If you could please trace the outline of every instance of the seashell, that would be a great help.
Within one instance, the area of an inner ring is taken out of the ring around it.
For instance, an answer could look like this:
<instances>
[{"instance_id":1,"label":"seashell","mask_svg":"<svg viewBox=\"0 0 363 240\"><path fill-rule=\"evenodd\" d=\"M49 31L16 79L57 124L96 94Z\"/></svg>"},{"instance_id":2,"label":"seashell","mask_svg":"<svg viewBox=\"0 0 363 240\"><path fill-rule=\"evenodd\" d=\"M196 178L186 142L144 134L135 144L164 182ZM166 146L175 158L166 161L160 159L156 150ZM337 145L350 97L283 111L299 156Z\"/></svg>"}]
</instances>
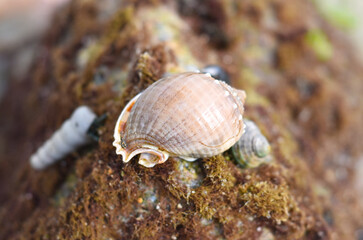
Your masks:
<instances>
[{"instance_id":1,"label":"seashell","mask_svg":"<svg viewBox=\"0 0 363 240\"><path fill-rule=\"evenodd\" d=\"M203 74L204 73L208 73L214 78L223 81L228 84L230 84L230 80L229 76L225 70L221 67L218 65L208 65L202 69Z\"/></svg>"},{"instance_id":2,"label":"seashell","mask_svg":"<svg viewBox=\"0 0 363 240\"><path fill-rule=\"evenodd\" d=\"M166 77L156 82L132 99L123 110L115 126L113 145L116 147L116 153L122 156L124 162L128 162L136 155L140 154L139 164L149 167L165 162L169 156L177 156L189 161L193 161L201 157L213 156L223 152L232 146L241 136L243 132L243 106L246 95L244 91L235 89L223 82L214 79L208 74L186 72Z\"/></svg>"},{"instance_id":3,"label":"seashell","mask_svg":"<svg viewBox=\"0 0 363 240\"><path fill-rule=\"evenodd\" d=\"M256 167L261 164L270 161L270 155L269 157L270 150L270 146L268 141L253 121L248 120L244 120L245 127L245 131L244 133L235 145L232 146L232 152L234 156L238 163L244 167Z\"/></svg>"},{"instance_id":4,"label":"seashell","mask_svg":"<svg viewBox=\"0 0 363 240\"><path fill-rule=\"evenodd\" d=\"M42 169L50 165L72 152L76 150L77 148L90 142L91 138L87 136L87 131L90 127L92 123L96 118L95 113L91 109L86 106L80 106L73 112L72 116L63 123L60 129L55 132L50 139L45 142L37 151L37 152L32 155L30 159L31 166L36 169Z\"/></svg>"}]
</instances>

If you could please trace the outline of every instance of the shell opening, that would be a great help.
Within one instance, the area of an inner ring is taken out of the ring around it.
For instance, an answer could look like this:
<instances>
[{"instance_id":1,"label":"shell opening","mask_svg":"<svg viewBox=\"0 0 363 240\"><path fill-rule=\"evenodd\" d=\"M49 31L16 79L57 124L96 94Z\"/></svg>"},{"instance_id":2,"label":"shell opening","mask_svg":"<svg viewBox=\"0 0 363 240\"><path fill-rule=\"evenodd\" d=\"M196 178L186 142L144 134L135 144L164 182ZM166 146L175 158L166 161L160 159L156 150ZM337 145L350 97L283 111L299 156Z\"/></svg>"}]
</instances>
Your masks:
<instances>
[{"instance_id":1,"label":"shell opening","mask_svg":"<svg viewBox=\"0 0 363 240\"><path fill-rule=\"evenodd\" d=\"M128 162L134 157L139 154L141 154L139 160L139 164L140 164L148 168L153 167L157 164L159 164L163 163L169 158L169 154L165 152L159 150L152 147L148 149L148 146L143 146L143 147L130 152L122 147L121 148L121 143L115 140L113 144L116 148L116 152L117 154L122 156L122 158L123 162L127 163Z\"/></svg>"},{"instance_id":2,"label":"shell opening","mask_svg":"<svg viewBox=\"0 0 363 240\"><path fill-rule=\"evenodd\" d=\"M159 164L160 158L161 157L153 154L147 153L142 153L139 158L139 164L140 164L144 166L149 168L153 167L157 164Z\"/></svg>"}]
</instances>

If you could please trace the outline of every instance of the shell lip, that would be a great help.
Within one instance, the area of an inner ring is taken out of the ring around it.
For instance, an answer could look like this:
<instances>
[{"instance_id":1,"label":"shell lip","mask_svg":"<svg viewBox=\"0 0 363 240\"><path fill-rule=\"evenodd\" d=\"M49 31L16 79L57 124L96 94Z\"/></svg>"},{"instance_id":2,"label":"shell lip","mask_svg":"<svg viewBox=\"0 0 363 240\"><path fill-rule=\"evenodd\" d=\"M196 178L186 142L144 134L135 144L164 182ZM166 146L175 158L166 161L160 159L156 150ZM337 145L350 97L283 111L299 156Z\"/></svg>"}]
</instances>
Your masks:
<instances>
[{"instance_id":1,"label":"shell lip","mask_svg":"<svg viewBox=\"0 0 363 240\"><path fill-rule=\"evenodd\" d=\"M121 155L123 160L123 162L127 163L135 156L139 154L144 154L144 158L139 161L140 164L146 167L152 167L157 164L165 162L169 157L168 153L160 150L156 147L151 145L143 145L134 150L134 148L130 150L122 137L124 130L125 130L127 121L132 109L135 104L137 100L141 95L143 93L140 93L131 99L129 103L125 106L118 119L115 126L114 133L114 140L113 144L116 148L116 154ZM149 154L155 157L150 156L146 157L148 153Z\"/></svg>"},{"instance_id":2,"label":"shell lip","mask_svg":"<svg viewBox=\"0 0 363 240\"><path fill-rule=\"evenodd\" d=\"M117 150L116 151L116 154L118 150L117 148L119 145L120 147L123 142L121 138L121 134L126 126L126 123L132 109L137 100L141 95L143 93L140 93L130 100L130 101L124 108L119 116L119 117L116 123L114 131L114 137L115 141L113 143Z\"/></svg>"},{"instance_id":3,"label":"shell lip","mask_svg":"<svg viewBox=\"0 0 363 240\"><path fill-rule=\"evenodd\" d=\"M153 146L149 145L142 145L141 147L134 150L128 150L124 148L121 146L121 142L114 140L113 144L116 148L116 152L117 154L122 156L122 158L123 162L127 163L128 162L134 157L139 154L141 154L141 157L144 156L142 159L139 159L139 163L144 166L147 167L152 167L158 164L164 163L169 158L169 154L167 152L159 150L159 149ZM155 156L153 157L147 157L145 156L150 155Z\"/></svg>"}]
</instances>

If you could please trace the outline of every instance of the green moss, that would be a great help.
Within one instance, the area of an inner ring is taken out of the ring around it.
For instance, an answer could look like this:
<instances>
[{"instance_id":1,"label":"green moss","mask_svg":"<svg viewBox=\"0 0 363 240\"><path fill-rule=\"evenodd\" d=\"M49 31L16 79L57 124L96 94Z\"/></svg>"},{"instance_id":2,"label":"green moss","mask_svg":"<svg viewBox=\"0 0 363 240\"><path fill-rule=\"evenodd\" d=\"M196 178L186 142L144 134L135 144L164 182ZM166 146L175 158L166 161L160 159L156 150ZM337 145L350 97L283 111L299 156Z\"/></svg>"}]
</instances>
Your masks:
<instances>
[{"instance_id":1,"label":"green moss","mask_svg":"<svg viewBox=\"0 0 363 240\"><path fill-rule=\"evenodd\" d=\"M241 194L240 198L244 203L244 207L248 209L251 213L260 216L277 221L275 222L287 221L289 216L289 208L292 202L288 189L286 185L275 185L270 182L264 181L259 182L255 182L251 181L243 185L240 189Z\"/></svg>"},{"instance_id":2,"label":"green moss","mask_svg":"<svg viewBox=\"0 0 363 240\"><path fill-rule=\"evenodd\" d=\"M240 72L240 78L239 82L243 83L243 90L245 90L247 94L246 103L250 105L254 105L269 106L270 104L267 98L256 91L254 90L261 84L261 80L250 67L242 66Z\"/></svg>"},{"instance_id":3,"label":"green moss","mask_svg":"<svg viewBox=\"0 0 363 240\"><path fill-rule=\"evenodd\" d=\"M131 7L127 7L118 11L110 22L109 26L103 38L107 41L112 41L116 38L117 38L120 33L120 32L126 25L132 21L134 14L134 9Z\"/></svg>"},{"instance_id":4,"label":"green moss","mask_svg":"<svg viewBox=\"0 0 363 240\"><path fill-rule=\"evenodd\" d=\"M318 58L323 61L327 61L328 60L332 57L333 53L333 48L329 40L323 31L318 29L313 29L309 31L306 34L304 39L306 43L315 53Z\"/></svg>"},{"instance_id":5,"label":"green moss","mask_svg":"<svg viewBox=\"0 0 363 240\"><path fill-rule=\"evenodd\" d=\"M213 184L215 184L215 187L219 187L222 190L228 191L233 185L234 187L235 179L230 171L226 160L223 156L219 155L213 157L209 158L203 159L203 163L207 179Z\"/></svg>"},{"instance_id":6,"label":"green moss","mask_svg":"<svg viewBox=\"0 0 363 240\"><path fill-rule=\"evenodd\" d=\"M131 43L136 33L134 25L132 23L131 25L134 14L134 11L132 7L128 7L118 11L110 21L103 35L100 39L85 50L86 55L82 56L86 59L82 60L86 66L83 72L81 81L77 84L76 89L76 93L79 98L83 95L83 89L90 83L93 78L95 73L95 69L101 64L105 56L107 56L112 51L119 50ZM80 54L84 54L81 50Z\"/></svg>"},{"instance_id":7,"label":"green moss","mask_svg":"<svg viewBox=\"0 0 363 240\"><path fill-rule=\"evenodd\" d=\"M170 51L172 52L172 59L169 60L166 66L166 70L170 73L179 73L184 71L190 66L197 66L198 62L192 54L188 44L185 44L184 39L183 31L179 31L185 26L182 19L171 10L162 6L158 6L152 9L148 8L142 8L137 12L137 16L144 21L148 23L148 29L151 34L150 38L154 41L159 41L165 43Z\"/></svg>"},{"instance_id":8,"label":"green moss","mask_svg":"<svg viewBox=\"0 0 363 240\"><path fill-rule=\"evenodd\" d=\"M203 217L207 219L212 219L218 211L222 211L224 204L218 204L225 201L223 200L233 197L233 188L235 183L235 179L232 174L228 166L228 162L224 158L223 156L219 155L214 157L210 158L203 159L203 165L205 172L206 177L203 182L203 185L191 191L188 197L192 200L197 210L201 215Z\"/></svg>"},{"instance_id":9,"label":"green moss","mask_svg":"<svg viewBox=\"0 0 363 240\"><path fill-rule=\"evenodd\" d=\"M215 214L217 210L215 203L213 200L218 200L211 197L216 194L213 194L214 190L212 187L208 186L203 186L194 191L193 189L192 193L191 197L195 205L197 210L201 215L203 217L207 219L211 219Z\"/></svg>"},{"instance_id":10,"label":"green moss","mask_svg":"<svg viewBox=\"0 0 363 240\"><path fill-rule=\"evenodd\" d=\"M136 71L139 77L141 82L144 82L149 85L158 80L158 76L155 76L155 74L153 74L153 70L152 65L155 64L155 59L154 57L150 55L150 53L146 51L147 52L142 53L139 57L135 67L135 71Z\"/></svg>"},{"instance_id":11,"label":"green moss","mask_svg":"<svg viewBox=\"0 0 363 240\"><path fill-rule=\"evenodd\" d=\"M54 203L52 203L56 206L59 206L64 203L64 200L69 196L71 192L75 189L77 181L77 177L75 173L69 173L65 181L56 193L53 199Z\"/></svg>"}]
</instances>

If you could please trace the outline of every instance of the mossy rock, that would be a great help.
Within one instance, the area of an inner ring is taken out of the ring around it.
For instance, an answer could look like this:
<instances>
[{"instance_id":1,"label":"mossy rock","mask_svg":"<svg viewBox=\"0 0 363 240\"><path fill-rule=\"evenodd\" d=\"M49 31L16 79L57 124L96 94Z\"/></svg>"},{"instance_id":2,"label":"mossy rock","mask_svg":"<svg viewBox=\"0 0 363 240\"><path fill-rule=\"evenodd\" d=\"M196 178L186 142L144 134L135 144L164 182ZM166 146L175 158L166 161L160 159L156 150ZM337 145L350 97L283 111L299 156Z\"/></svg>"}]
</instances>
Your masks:
<instances>
[{"instance_id":1,"label":"mossy rock","mask_svg":"<svg viewBox=\"0 0 363 240\"><path fill-rule=\"evenodd\" d=\"M21 81L12 81L0 107L0 215L0 239L331 239L354 239L356 231L363 226L361 201L355 187L355 165L362 153L360 138L362 109L362 69L347 41L321 17L313 4L304 0L225 1L217 0L196 2L192 1L121 1L109 6L101 1L73 1L58 13L43 42L29 74ZM167 73L181 72L203 67L209 64L219 64L229 73L233 86L247 90L245 116L255 122L270 142L272 161L255 168L241 168L228 152L191 163L175 158L149 169L137 164L136 160L124 164L112 145L114 124L123 107L131 98ZM57 164L42 171L34 171L29 164L29 157L69 116L74 109L81 104L89 105L98 115L107 114L106 122L98 130L99 140L66 157Z\"/></svg>"}]
</instances>

